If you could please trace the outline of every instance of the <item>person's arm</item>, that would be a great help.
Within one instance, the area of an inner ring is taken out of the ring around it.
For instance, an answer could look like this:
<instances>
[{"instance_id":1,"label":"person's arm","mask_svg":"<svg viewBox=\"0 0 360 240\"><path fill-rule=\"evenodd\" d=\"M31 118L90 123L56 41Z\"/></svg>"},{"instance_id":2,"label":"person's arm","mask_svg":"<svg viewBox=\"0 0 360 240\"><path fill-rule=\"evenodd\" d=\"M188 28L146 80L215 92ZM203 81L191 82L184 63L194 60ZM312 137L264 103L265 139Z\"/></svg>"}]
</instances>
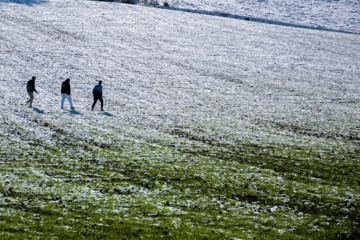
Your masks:
<instances>
[{"instance_id":1,"label":"person's arm","mask_svg":"<svg viewBox=\"0 0 360 240\"><path fill-rule=\"evenodd\" d=\"M33 81L31 82L31 86L33 89L33 91L37 93L37 91L35 87L35 82Z\"/></svg>"},{"instance_id":2,"label":"person's arm","mask_svg":"<svg viewBox=\"0 0 360 240\"><path fill-rule=\"evenodd\" d=\"M65 81L64 86L63 93L68 94L66 95L71 95L71 91L70 84L66 82Z\"/></svg>"}]
</instances>

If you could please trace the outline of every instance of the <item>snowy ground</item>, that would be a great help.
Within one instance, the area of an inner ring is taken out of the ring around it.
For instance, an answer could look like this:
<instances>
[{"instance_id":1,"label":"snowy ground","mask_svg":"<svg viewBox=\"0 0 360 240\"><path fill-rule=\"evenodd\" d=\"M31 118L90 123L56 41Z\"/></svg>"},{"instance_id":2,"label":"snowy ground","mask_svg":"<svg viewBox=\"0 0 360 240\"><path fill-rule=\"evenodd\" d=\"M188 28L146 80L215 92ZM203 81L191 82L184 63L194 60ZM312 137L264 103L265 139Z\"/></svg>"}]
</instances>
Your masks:
<instances>
[{"instance_id":1,"label":"snowy ground","mask_svg":"<svg viewBox=\"0 0 360 240\"><path fill-rule=\"evenodd\" d=\"M65 116L59 108L59 89L62 78L72 77L73 98L80 115L75 118L80 122L88 115L94 115L88 111L91 103L91 89L98 80L104 80L106 110L116 117L116 121L135 122L168 131L179 125L206 129L211 134L215 130L217 134L226 135L231 140L244 137L252 139L266 139L273 142L295 140L299 137L287 132L264 133L263 129L278 123L295 126L319 132L357 135L359 112L359 47L357 35L344 35L328 32L307 31L296 28L274 27L270 25L182 13L107 3L50 1L32 6L2 3L1 48L2 95L13 104L5 108L18 107L27 97L23 89L30 76L38 76L37 86L40 92L35 101L35 106L45 112L44 118L51 118L55 115ZM82 13L73 13L73 8L80 8ZM93 12L100 5L102 10ZM144 17L143 11L148 11Z\"/></svg>"},{"instance_id":2,"label":"snowy ground","mask_svg":"<svg viewBox=\"0 0 360 240\"><path fill-rule=\"evenodd\" d=\"M49 157L53 161L61 159L77 169L75 160L95 159L100 170L108 156L95 156L86 151L87 145L122 149L121 157L131 164L147 161L155 170L165 161L190 161L187 155L179 154L188 151L211 151L212 146L231 146L221 150L227 152L245 143L261 146L276 146L293 148L318 149L319 159L324 154L336 155L339 150L353 155L359 154L360 122L360 39L359 35L280 26L255 22L124 4L88 1L51 0L47 1L29 1L25 4L0 2L0 112L1 118L0 143L2 171L0 182L2 189L12 188L19 192L47 192L59 191L58 195L69 196L80 194L83 199L107 199L105 195L87 185L76 187L66 185L68 179L78 179L69 170L61 173L69 178L47 174L37 162L53 153L51 149L58 149L60 155ZM60 110L60 84L67 77L71 78L75 111ZM92 100L91 90L98 80L102 80L104 87L105 112L90 111ZM358 11L354 11L355 25L352 21L329 25L328 19L317 24L336 30L358 32ZM26 83L32 75L37 76L37 91L33 109L23 105L27 99ZM55 182L58 189L42 187L34 180L23 180L23 174ZM12 168L14 159L34 160L34 166L24 165L20 172L18 168ZM340 195L345 198L351 195L358 201L359 189L350 187ZM275 172L266 172L271 183L283 178ZM327 195L334 199L340 197L337 192ZM190 162L194 168L207 166L195 166L199 158ZM341 156L334 164L341 164L345 157ZM302 157L300 165L312 160ZM157 191L172 190L165 185ZM156 193L137 191L147 196ZM10 214L1 209L0 216ZM275 20L283 21L280 13ZM305 178L317 178L310 173ZM282 161L291 157L281 156ZM94 175L100 174L96 168ZM354 10L359 6L353 3ZM157 152L151 149L162 148ZM106 154L115 154L107 150ZM257 4L271 3L264 1ZM7 196L3 191L0 196Z\"/></svg>"},{"instance_id":3,"label":"snowy ground","mask_svg":"<svg viewBox=\"0 0 360 240\"><path fill-rule=\"evenodd\" d=\"M355 0L304 0L300 1L278 0L173 0L165 1L159 2L167 2L171 8L182 10L195 10L201 13L224 15L235 18L245 18L262 22L268 22L276 24L308 28L323 29L356 33L360 34L360 2Z\"/></svg>"}]
</instances>

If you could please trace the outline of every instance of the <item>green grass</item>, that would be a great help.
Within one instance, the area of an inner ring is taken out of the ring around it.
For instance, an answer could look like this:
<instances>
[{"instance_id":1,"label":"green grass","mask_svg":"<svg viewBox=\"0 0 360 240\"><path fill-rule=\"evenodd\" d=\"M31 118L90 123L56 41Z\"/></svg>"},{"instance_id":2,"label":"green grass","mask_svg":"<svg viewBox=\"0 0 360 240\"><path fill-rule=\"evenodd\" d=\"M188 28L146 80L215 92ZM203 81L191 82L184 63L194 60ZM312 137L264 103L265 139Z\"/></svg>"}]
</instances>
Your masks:
<instances>
[{"instance_id":1,"label":"green grass","mask_svg":"<svg viewBox=\"0 0 360 240\"><path fill-rule=\"evenodd\" d=\"M82 238L101 239L274 239L355 239L359 234L359 166L358 162L359 150L357 139L345 139L346 145L324 144L320 141L310 145L255 143L244 141L221 141L216 138L209 138L202 132L179 130L151 136L144 134L140 139L138 133L121 141L100 141L96 138L82 138L65 129L57 128L47 123L41 123L44 131L52 131L54 145L37 138L28 131L16 125L2 126L7 129L12 129L17 137L13 139L1 134L0 157L0 239L78 239ZM115 133L106 138L117 138Z\"/></svg>"}]
</instances>

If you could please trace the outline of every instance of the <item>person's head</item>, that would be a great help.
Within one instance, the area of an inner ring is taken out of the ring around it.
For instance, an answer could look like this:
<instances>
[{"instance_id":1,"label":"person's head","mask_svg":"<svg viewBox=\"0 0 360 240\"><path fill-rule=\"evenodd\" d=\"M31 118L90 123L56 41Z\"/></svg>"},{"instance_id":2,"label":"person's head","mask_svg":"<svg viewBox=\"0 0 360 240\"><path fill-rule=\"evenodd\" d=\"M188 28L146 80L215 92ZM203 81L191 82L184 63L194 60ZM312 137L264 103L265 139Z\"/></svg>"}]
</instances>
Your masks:
<instances>
[{"instance_id":1,"label":"person's head","mask_svg":"<svg viewBox=\"0 0 360 240\"><path fill-rule=\"evenodd\" d=\"M30 79L34 81L36 80L36 77L34 76Z\"/></svg>"},{"instance_id":2,"label":"person's head","mask_svg":"<svg viewBox=\"0 0 360 240\"><path fill-rule=\"evenodd\" d=\"M70 78L68 78L64 81L69 82L70 82Z\"/></svg>"},{"instance_id":3,"label":"person's head","mask_svg":"<svg viewBox=\"0 0 360 240\"><path fill-rule=\"evenodd\" d=\"M102 83L101 79L99 82L99 85L103 84Z\"/></svg>"}]
</instances>

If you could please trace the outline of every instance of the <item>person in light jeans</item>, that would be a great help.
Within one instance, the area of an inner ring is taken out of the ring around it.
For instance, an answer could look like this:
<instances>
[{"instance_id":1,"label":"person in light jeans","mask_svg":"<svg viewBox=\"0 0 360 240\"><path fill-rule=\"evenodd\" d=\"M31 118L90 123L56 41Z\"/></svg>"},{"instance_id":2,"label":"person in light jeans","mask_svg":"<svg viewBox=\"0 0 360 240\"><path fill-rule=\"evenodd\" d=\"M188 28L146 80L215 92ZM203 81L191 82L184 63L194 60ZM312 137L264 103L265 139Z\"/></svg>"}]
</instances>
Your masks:
<instances>
[{"instance_id":1,"label":"person in light jeans","mask_svg":"<svg viewBox=\"0 0 360 240\"><path fill-rule=\"evenodd\" d=\"M62 96L61 103L61 109L64 109L64 105L65 99L67 99L69 103L72 110L74 109L72 101L71 94L70 79L68 78L62 83L61 88L61 92Z\"/></svg>"}]
</instances>

